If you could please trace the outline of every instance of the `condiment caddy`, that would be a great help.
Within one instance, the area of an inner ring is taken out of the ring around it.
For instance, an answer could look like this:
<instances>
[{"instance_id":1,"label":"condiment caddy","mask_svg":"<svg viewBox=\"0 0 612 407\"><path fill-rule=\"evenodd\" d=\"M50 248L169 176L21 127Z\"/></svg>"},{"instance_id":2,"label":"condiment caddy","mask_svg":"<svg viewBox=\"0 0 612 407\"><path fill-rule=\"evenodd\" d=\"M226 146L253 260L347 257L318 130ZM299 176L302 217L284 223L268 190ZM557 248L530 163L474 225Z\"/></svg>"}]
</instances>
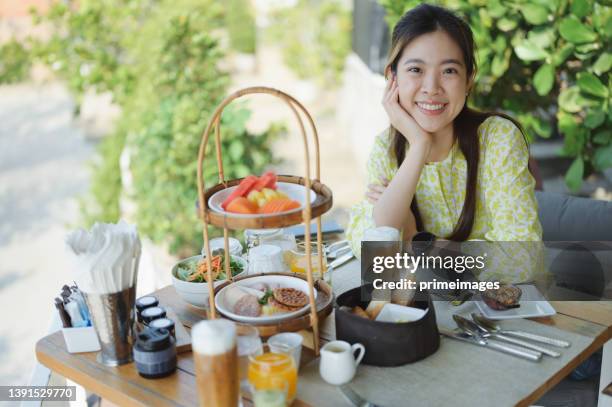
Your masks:
<instances>
[{"instance_id":1,"label":"condiment caddy","mask_svg":"<svg viewBox=\"0 0 612 407\"><path fill-rule=\"evenodd\" d=\"M69 287L68 285L63 285L60 297L55 298L54 302L55 306L58 310L62 326L62 332L68 352L75 353L99 351L101 348L96 332L92 324L88 308L80 291L76 286Z\"/></svg>"}]
</instances>

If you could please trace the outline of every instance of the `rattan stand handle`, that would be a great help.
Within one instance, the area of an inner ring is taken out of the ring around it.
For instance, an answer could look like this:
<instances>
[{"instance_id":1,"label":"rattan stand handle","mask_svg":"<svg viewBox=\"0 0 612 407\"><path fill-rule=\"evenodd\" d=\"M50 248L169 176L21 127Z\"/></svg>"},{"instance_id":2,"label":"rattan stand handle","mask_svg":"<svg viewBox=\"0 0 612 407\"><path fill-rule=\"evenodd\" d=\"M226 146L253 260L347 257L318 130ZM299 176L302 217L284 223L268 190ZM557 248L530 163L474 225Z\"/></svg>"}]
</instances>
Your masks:
<instances>
[{"instance_id":1,"label":"rattan stand handle","mask_svg":"<svg viewBox=\"0 0 612 407\"><path fill-rule=\"evenodd\" d=\"M309 123L314 137L315 155L315 179L320 180L320 166L319 141L314 121L303 105L291 96L277 89L266 87L249 87L235 92L226 97L215 110L202 136L198 157L197 180L199 203L199 214L203 224L203 237L209 276L208 281L210 314L210 318L216 318L216 311L214 303L214 285L212 274L211 253L209 243L207 215L207 206L205 202L205 186L203 176L203 168L205 152L211 131L215 127L215 145L217 163L219 171L219 183L225 183L222 159L220 125L220 119L224 108L233 101L243 96L253 94L268 94L278 97L286 103L294 114L298 123L302 136L304 148L304 156L306 168L305 181L305 207L302 213L302 219L305 223L305 237L307 265L306 269L311 313L311 325L313 330L315 353L319 352L318 322L314 294L314 282L312 274L311 253L311 238L310 229L312 216L310 197L311 183L310 158L307 135L300 112L305 116ZM321 219L317 216L317 242L319 269L323 274ZM224 230L225 253L229 253L227 226ZM231 273L229 269L229 262L226 255L225 269L227 278L231 280Z\"/></svg>"}]
</instances>

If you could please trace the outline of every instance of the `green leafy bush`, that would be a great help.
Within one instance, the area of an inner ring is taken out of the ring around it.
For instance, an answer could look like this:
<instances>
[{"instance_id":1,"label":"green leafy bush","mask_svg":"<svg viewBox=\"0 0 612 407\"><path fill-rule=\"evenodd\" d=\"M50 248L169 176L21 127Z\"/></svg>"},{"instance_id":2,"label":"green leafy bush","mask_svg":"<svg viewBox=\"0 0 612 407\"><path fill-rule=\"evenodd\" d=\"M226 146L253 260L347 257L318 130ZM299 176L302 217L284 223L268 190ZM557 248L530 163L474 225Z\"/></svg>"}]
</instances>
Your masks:
<instances>
[{"instance_id":1,"label":"green leafy bush","mask_svg":"<svg viewBox=\"0 0 612 407\"><path fill-rule=\"evenodd\" d=\"M183 19L174 19L166 27L159 30L161 45L150 57L159 62L151 65L148 80L136 93L135 97L142 97L146 100L154 99L156 103L150 103L151 109L139 112L135 122L143 124L140 128L134 128L128 139L128 145L132 150L132 166L135 189L135 199L139 204L137 217L140 228L158 241L172 236L172 250L192 246L201 247L201 227L196 215L195 204L197 196L196 181L197 167L196 156L200 143L202 132L209 120L209 115L224 95L228 79L225 75L220 75L216 65L221 56L215 40L195 29L191 15ZM243 177L252 172L261 173L265 166L273 161L268 147L275 132L269 131L257 136L248 134L245 127L249 114L249 110L232 108L232 104L222 117L222 147L225 152L224 170L226 179ZM217 166L211 137L204 175L209 187L217 182ZM201 67L198 69L185 69L185 67Z\"/></svg>"},{"instance_id":2,"label":"green leafy bush","mask_svg":"<svg viewBox=\"0 0 612 407\"><path fill-rule=\"evenodd\" d=\"M251 6L251 2L247 0L227 0L225 3L225 18L229 39L230 47L235 51L254 55L256 47L256 29L254 13Z\"/></svg>"},{"instance_id":3,"label":"green leafy bush","mask_svg":"<svg viewBox=\"0 0 612 407\"><path fill-rule=\"evenodd\" d=\"M272 13L271 23L267 35L274 44L279 44L282 48L285 63L301 78L316 78L326 86L335 86L339 84L344 65L344 61L351 48L351 13L337 0L326 1L316 0L298 0L297 4L291 7L279 8Z\"/></svg>"},{"instance_id":4,"label":"green leafy bush","mask_svg":"<svg viewBox=\"0 0 612 407\"><path fill-rule=\"evenodd\" d=\"M22 81L26 79L29 73L31 65L31 60L28 52L22 43L13 38L3 44L0 44L0 84L5 83L14 83Z\"/></svg>"},{"instance_id":5,"label":"green leafy bush","mask_svg":"<svg viewBox=\"0 0 612 407\"><path fill-rule=\"evenodd\" d=\"M606 0L514 0L510 1L492 0L443 0L432 2L454 10L466 18L473 30L478 49L479 70L476 89L470 101L477 108L507 111L521 121L531 137L547 138L557 132L563 135L564 146L560 154L575 159L566 174L566 183L574 192L579 189L583 178L596 171L612 167L612 78L609 72L612 65L612 8ZM380 0L387 11L391 27L407 11L421 2L394 0Z\"/></svg>"},{"instance_id":6,"label":"green leafy bush","mask_svg":"<svg viewBox=\"0 0 612 407\"><path fill-rule=\"evenodd\" d=\"M223 26L223 8L211 0L178 0L173 2L168 0L82 0L76 7L63 2L55 2L46 15L41 15L32 9L34 23L49 25L52 32L51 39L44 41L34 40L33 52L35 57L48 65L62 77L80 103L85 90L94 90L99 93L110 92L115 103L122 107L128 104L143 73L149 69L151 64L150 51L161 45L152 40L159 37L157 30L172 19L193 11L198 16L196 28L204 34Z\"/></svg>"},{"instance_id":7,"label":"green leafy bush","mask_svg":"<svg viewBox=\"0 0 612 407\"><path fill-rule=\"evenodd\" d=\"M91 170L90 191L88 195L80 199L79 205L83 224L90 226L97 222L115 222L120 218L121 214L119 199L122 189L121 173L119 163L121 154L125 145L125 132L117 131L105 137L97 148L98 155L91 164Z\"/></svg>"},{"instance_id":8,"label":"green leafy bush","mask_svg":"<svg viewBox=\"0 0 612 407\"><path fill-rule=\"evenodd\" d=\"M167 243L172 251L193 253L202 247L201 224L196 216L197 181L197 154L202 134L213 110L226 95L229 77L217 67L224 54L210 32L222 23L222 13L213 1L139 1L108 0L104 2L83 1L78 9L70 9L61 4L55 5L48 17L41 17L41 21L52 21L56 27L55 34L48 43L38 44L38 54L67 79L77 96L92 87L99 91L110 91L122 110L115 132L100 145L101 159L95 162L92 183L93 196L83 202L83 212L89 223L97 220L114 221L120 216L119 195L130 191L137 206L136 218L140 232L159 242ZM270 149L272 140L281 131L277 125L261 134L249 134L245 126L250 113L245 107L232 105L225 110L221 124L225 177L229 179L263 171L265 167L275 162ZM129 151L133 190L122 191L119 160L124 147ZM209 146L209 159L205 162L204 175L208 187L217 183L217 165Z\"/></svg>"}]
</instances>

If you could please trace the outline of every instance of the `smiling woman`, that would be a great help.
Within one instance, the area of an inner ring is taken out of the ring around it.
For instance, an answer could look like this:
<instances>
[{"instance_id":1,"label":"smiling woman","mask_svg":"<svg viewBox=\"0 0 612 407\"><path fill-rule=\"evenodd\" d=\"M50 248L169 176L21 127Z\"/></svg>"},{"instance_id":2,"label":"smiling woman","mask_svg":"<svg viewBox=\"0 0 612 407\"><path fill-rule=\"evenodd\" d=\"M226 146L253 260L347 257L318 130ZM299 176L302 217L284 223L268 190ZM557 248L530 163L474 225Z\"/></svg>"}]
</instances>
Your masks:
<instances>
[{"instance_id":1,"label":"smiling woman","mask_svg":"<svg viewBox=\"0 0 612 407\"><path fill-rule=\"evenodd\" d=\"M403 231L403 240L410 240L415 233L425 230L441 238L458 241L472 240L505 241L541 241L541 232L534 191L535 182L528 169L529 153L525 138L517 122L503 114L476 111L467 106L467 98L473 86L476 69L474 42L470 27L452 12L440 7L425 4L412 9L401 18L393 30L391 49L385 72L388 81L382 103L390 119L389 130L376 137L368 164L368 199L353 208L347 232L354 252L359 255L361 240L366 229L377 226L391 226ZM527 258L536 258L538 253L525 253Z\"/></svg>"}]
</instances>

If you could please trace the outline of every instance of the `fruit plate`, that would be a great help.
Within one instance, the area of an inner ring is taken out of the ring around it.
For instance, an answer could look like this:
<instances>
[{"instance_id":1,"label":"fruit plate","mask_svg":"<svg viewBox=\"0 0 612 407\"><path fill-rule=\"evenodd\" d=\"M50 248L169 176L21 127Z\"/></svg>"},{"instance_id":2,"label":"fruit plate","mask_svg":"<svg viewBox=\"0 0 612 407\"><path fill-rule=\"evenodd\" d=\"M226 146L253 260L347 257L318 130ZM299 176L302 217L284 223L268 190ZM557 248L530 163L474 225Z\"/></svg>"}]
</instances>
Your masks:
<instances>
[{"instance_id":1,"label":"fruit plate","mask_svg":"<svg viewBox=\"0 0 612 407\"><path fill-rule=\"evenodd\" d=\"M252 287L259 285L263 283L272 289L277 287L290 288L294 288L303 292L308 296L308 283L304 279L286 275L261 275L239 280L220 289L215 296L215 305L218 311L223 315L235 321L240 322L257 325L262 325L269 324L291 319L304 314L310 309L310 303L293 312L254 317L240 315L233 312L233 308L235 303L228 294L230 288L235 286ZM317 290L314 290L315 300L317 296Z\"/></svg>"},{"instance_id":2,"label":"fruit plate","mask_svg":"<svg viewBox=\"0 0 612 407\"><path fill-rule=\"evenodd\" d=\"M266 214L242 214L225 211L221 205L238 186L234 186L217 191L209 198L208 203L210 209L215 212L226 215L238 218L272 217L301 211L305 205L305 186L297 184L284 182L276 182L277 187L276 190L286 194L291 199L299 202L301 206L298 208L288 211ZM311 190L310 193L310 202L313 203L316 198L316 193Z\"/></svg>"}]
</instances>

